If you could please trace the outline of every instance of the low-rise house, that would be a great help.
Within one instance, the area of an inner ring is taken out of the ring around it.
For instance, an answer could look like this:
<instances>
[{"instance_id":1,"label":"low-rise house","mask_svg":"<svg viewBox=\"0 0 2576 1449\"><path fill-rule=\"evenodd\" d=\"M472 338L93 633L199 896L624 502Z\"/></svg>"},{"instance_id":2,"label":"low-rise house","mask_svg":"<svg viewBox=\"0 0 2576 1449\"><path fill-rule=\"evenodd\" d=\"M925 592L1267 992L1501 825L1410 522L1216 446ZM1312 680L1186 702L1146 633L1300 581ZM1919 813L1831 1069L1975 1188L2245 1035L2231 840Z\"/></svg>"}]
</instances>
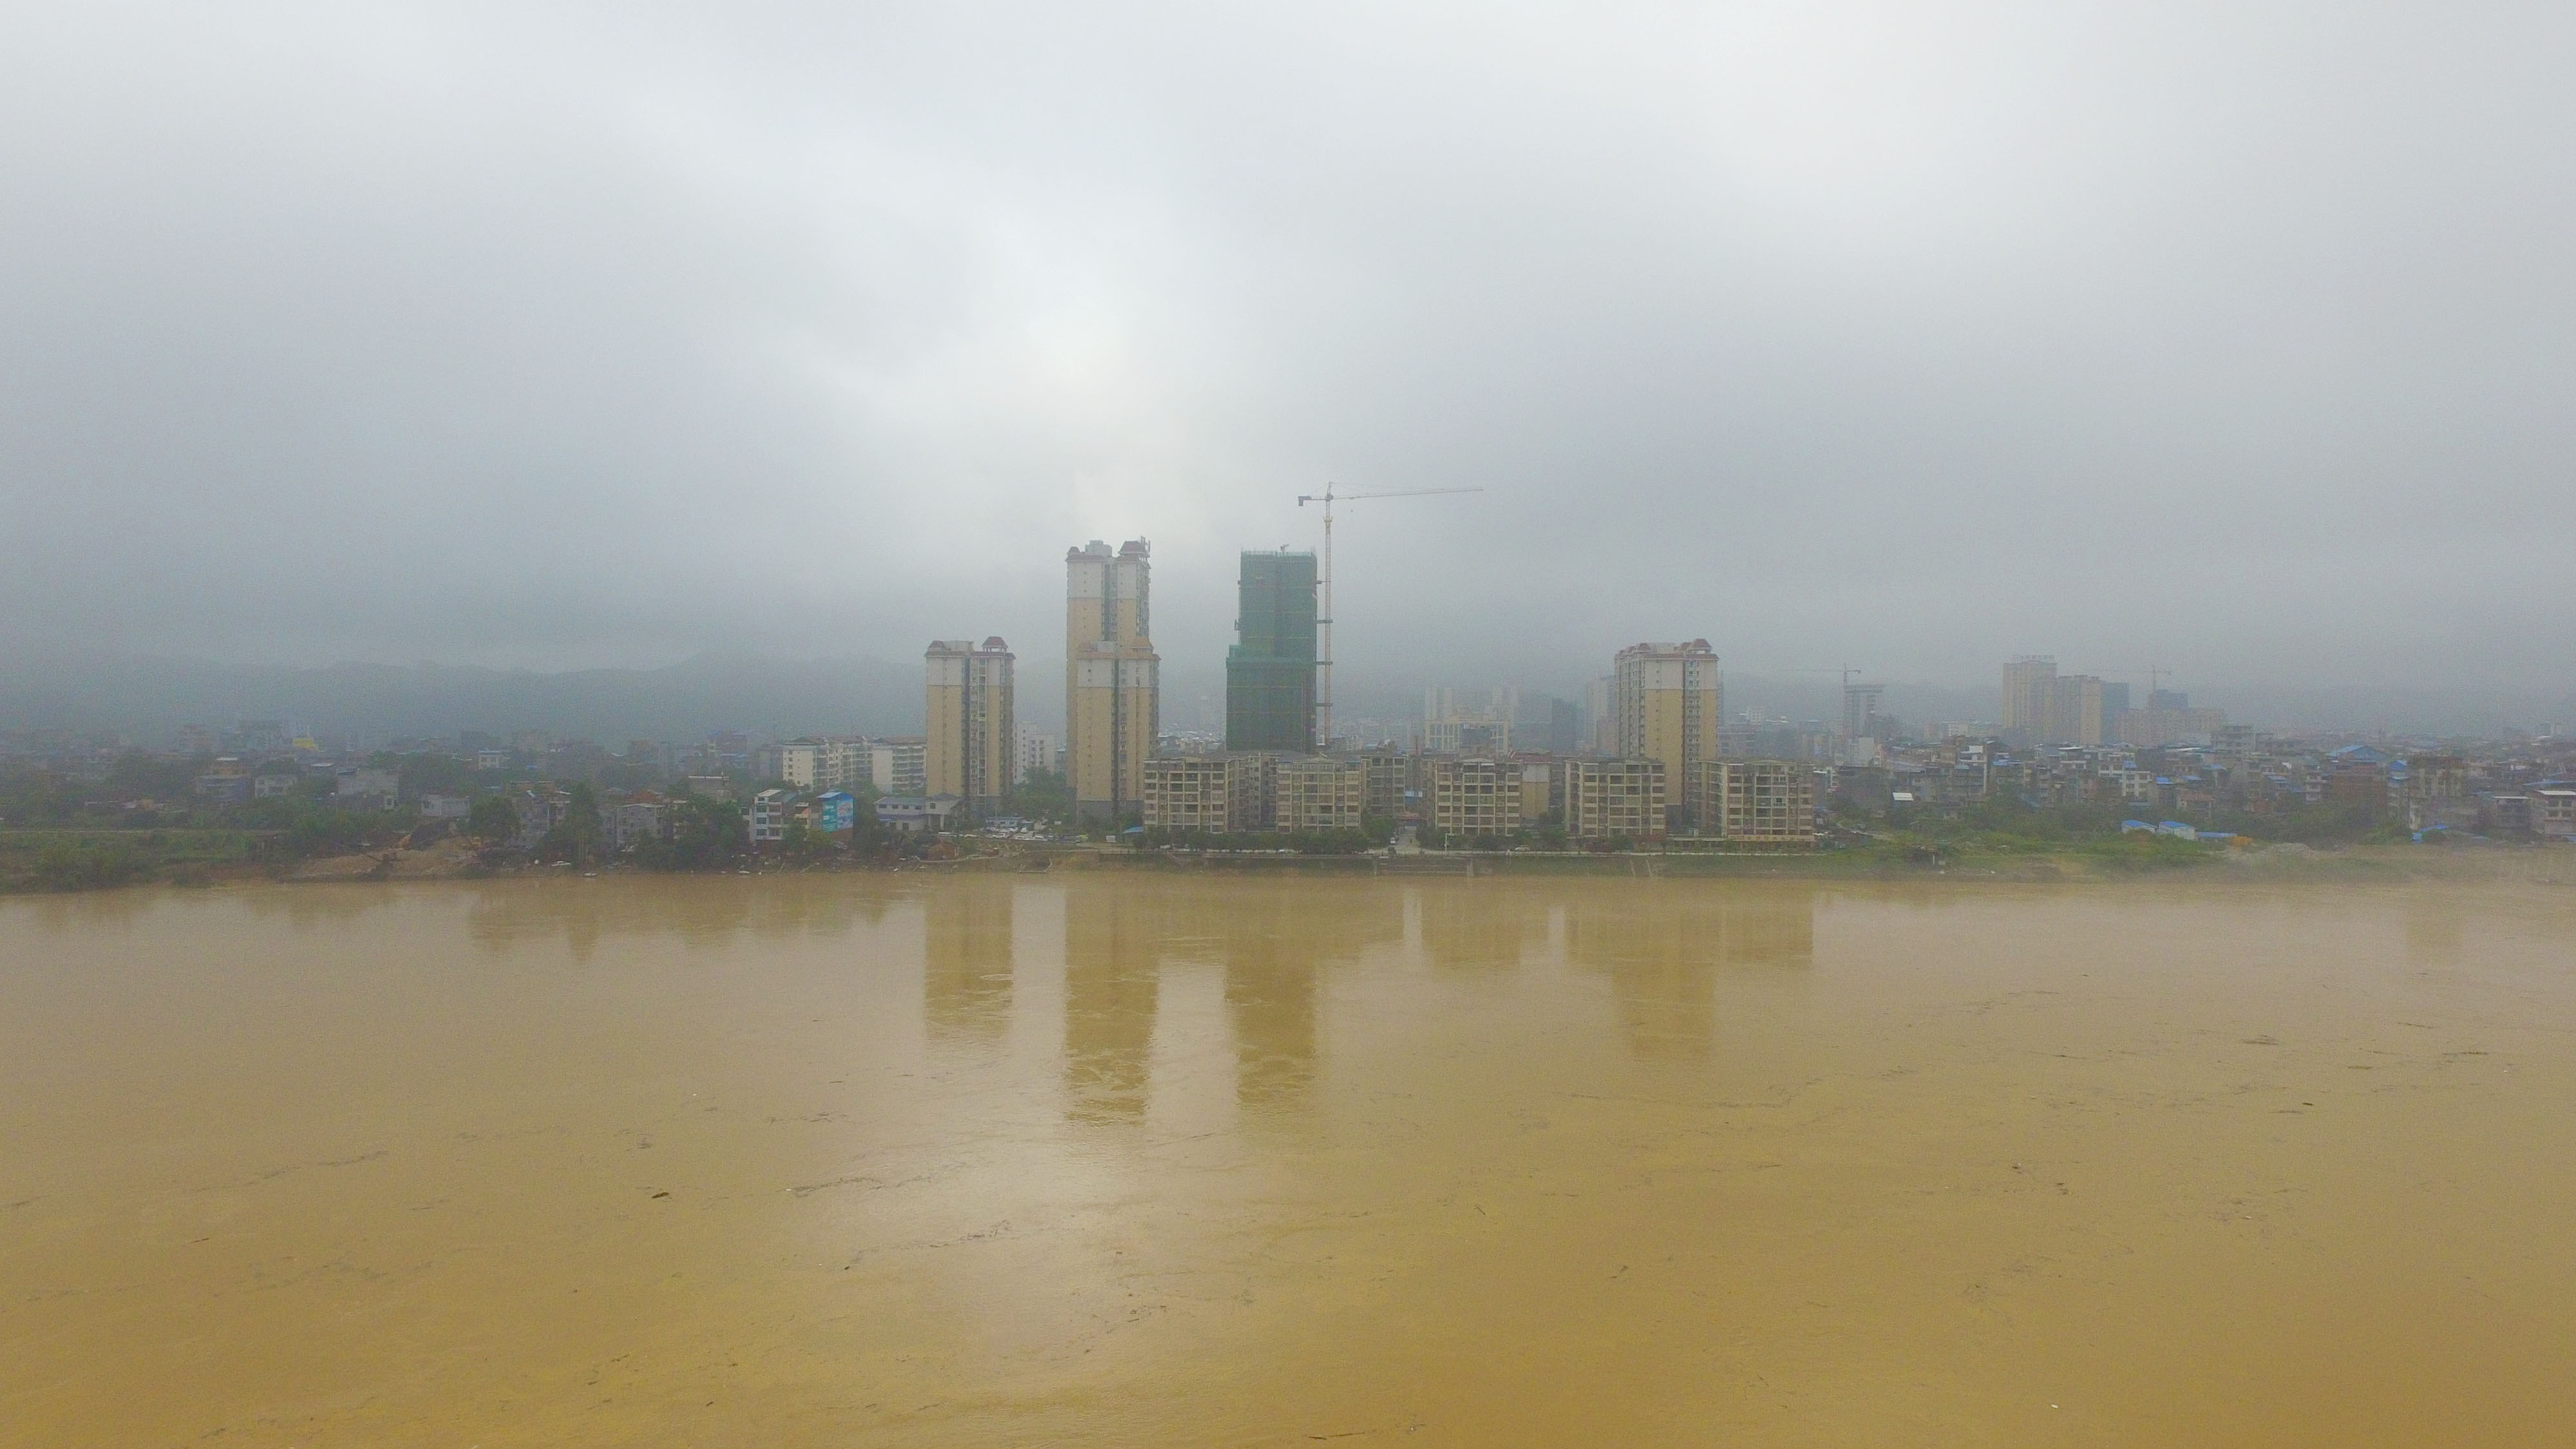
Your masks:
<instances>
[{"instance_id":1,"label":"low-rise house","mask_svg":"<svg viewBox=\"0 0 2576 1449\"><path fill-rule=\"evenodd\" d=\"M194 794L213 803L223 804L244 803L252 798L252 781L248 766L238 756L217 757L194 781Z\"/></svg>"},{"instance_id":2,"label":"low-rise house","mask_svg":"<svg viewBox=\"0 0 2576 1449\"><path fill-rule=\"evenodd\" d=\"M2481 796L2479 802L2480 829L2484 833L2498 835L2518 835L2529 831L2531 823L2530 798L2521 792L2491 792Z\"/></svg>"},{"instance_id":3,"label":"low-rise house","mask_svg":"<svg viewBox=\"0 0 2576 1449\"><path fill-rule=\"evenodd\" d=\"M798 799L794 791L780 788L760 790L752 799L747 817L748 839L754 850L782 842Z\"/></svg>"},{"instance_id":4,"label":"low-rise house","mask_svg":"<svg viewBox=\"0 0 2576 1449\"><path fill-rule=\"evenodd\" d=\"M513 848L524 850L533 849L553 827L563 820L569 806L568 797L550 787L540 787L519 792L512 800L519 822L519 831L510 843Z\"/></svg>"},{"instance_id":5,"label":"low-rise house","mask_svg":"<svg viewBox=\"0 0 2576 1449\"><path fill-rule=\"evenodd\" d=\"M938 833L949 829L952 817L962 804L962 798L954 795L917 796L884 796L875 802L875 812L878 822L889 828L910 833Z\"/></svg>"},{"instance_id":6,"label":"low-rise house","mask_svg":"<svg viewBox=\"0 0 2576 1449\"><path fill-rule=\"evenodd\" d=\"M2530 791L2528 799L2529 828L2533 834L2547 839L2576 840L2576 785L2552 782Z\"/></svg>"},{"instance_id":7,"label":"low-rise house","mask_svg":"<svg viewBox=\"0 0 2576 1449\"><path fill-rule=\"evenodd\" d=\"M854 830L857 818L857 800L848 791L830 790L813 799L813 829L826 834L836 834Z\"/></svg>"},{"instance_id":8,"label":"low-rise house","mask_svg":"<svg viewBox=\"0 0 2576 1449\"><path fill-rule=\"evenodd\" d=\"M653 791L639 791L625 798L601 803L600 812L603 841L611 851L621 851L663 835L666 829L666 801Z\"/></svg>"},{"instance_id":9,"label":"low-rise house","mask_svg":"<svg viewBox=\"0 0 2576 1449\"><path fill-rule=\"evenodd\" d=\"M399 794L399 777L392 771L360 767L344 767L335 771L334 799L343 808L372 809L390 809Z\"/></svg>"}]
</instances>

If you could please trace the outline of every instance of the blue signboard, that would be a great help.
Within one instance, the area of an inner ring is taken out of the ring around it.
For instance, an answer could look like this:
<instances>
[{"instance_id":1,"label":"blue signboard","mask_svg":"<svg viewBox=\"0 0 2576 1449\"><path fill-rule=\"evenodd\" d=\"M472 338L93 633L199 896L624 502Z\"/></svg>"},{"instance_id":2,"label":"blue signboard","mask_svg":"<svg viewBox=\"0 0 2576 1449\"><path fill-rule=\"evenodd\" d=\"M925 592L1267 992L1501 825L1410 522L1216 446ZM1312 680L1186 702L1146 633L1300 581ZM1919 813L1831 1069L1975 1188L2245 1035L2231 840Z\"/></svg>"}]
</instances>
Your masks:
<instances>
[{"instance_id":1,"label":"blue signboard","mask_svg":"<svg viewBox=\"0 0 2576 1449\"><path fill-rule=\"evenodd\" d=\"M818 796L815 802L815 814L816 828L826 834L851 830L855 824L855 798L847 792L833 791Z\"/></svg>"}]
</instances>

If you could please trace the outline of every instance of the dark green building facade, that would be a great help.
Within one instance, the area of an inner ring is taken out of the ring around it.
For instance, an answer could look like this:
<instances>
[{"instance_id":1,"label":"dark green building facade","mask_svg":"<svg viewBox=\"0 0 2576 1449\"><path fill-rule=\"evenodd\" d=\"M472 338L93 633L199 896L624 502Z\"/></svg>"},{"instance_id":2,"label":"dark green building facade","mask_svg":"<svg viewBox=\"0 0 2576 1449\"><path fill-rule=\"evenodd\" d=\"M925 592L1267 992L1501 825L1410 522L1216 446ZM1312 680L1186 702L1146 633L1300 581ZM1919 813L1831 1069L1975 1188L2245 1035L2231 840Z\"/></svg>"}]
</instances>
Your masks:
<instances>
[{"instance_id":1,"label":"dark green building facade","mask_svg":"<svg viewBox=\"0 0 2576 1449\"><path fill-rule=\"evenodd\" d=\"M1226 746L1229 750L1311 752L1314 748L1317 648L1316 556L1310 552L1246 552L1241 555L1237 628L1240 642L1229 650L1227 662Z\"/></svg>"}]
</instances>

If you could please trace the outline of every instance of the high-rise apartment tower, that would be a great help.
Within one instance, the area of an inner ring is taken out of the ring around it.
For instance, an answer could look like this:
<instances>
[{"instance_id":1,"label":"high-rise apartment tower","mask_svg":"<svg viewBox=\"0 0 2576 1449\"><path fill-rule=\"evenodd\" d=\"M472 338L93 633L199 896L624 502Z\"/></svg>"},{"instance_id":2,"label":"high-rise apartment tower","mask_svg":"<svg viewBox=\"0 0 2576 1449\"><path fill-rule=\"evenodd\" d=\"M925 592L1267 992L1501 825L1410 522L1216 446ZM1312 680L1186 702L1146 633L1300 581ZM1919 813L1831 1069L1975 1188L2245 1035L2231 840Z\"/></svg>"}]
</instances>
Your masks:
<instances>
[{"instance_id":1,"label":"high-rise apartment tower","mask_svg":"<svg viewBox=\"0 0 2576 1449\"><path fill-rule=\"evenodd\" d=\"M1311 552L1248 552L1241 553L1237 628L1240 642L1229 650L1226 665L1226 748L1231 751L1275 751L1301 754L1316 750L1317 582L1316 556Z\"/></svg>"},{"instance_id":2,"label":"high-rise apartment tower","mask_svg":"<svg viewBox=\"0 0 2576 1449\"><path fill-rule=\"evenodd\" d=\"M1151 755L1159 732L1159 659L1151 646L1149 546L1140 538L1126 542L1114 553L1099 540L1068 551L1067 674L1067 769L1078 818L1093 825L1111 823L1142 806L1144 761Z\"/></svg>"},{"instance_id":3,"label":"high-rise apartment tower","mask_svg":"<svg viewBox=\"0 0 2576 1449\"><path fill-rule=\"evenodd\" d=\"M934 641L925 652L925 722L924 773L927 794L960 796L969 810L978 814L996 810L1009 793L1017 774L1017 740L1013 676L1014 657L1001 637L989 637L979 646L970 640Z\"/></svg>"},{"instance_id":4,"label":"high-rise apartment tower","mask_svg":"<svg viewBox=\"0 0 2576 1449\"><path fill-rule=\"evenodd\" d=\"M2055 694L2056 664L2052 656L2016 656L2002 667L2000 717L2002 733L2035 741L2050 737Z\"/></svg>"},{"instance_id":5,"label":"high-rise apartment tower","mask_svg":"<svg viewBox=\"0 0 2576 1449\"><path fill-rule=\"evenodd\" d=\"M1707 639L1678 644L1641 643L1622 650L1615 656L1611 685L1612 743L1618 758L1660 760L1668 781L1684 780L1695 763L1719 758L1718 733L1722 711L1722 691L1718 659Z\"/></svg>"}]
</instances>

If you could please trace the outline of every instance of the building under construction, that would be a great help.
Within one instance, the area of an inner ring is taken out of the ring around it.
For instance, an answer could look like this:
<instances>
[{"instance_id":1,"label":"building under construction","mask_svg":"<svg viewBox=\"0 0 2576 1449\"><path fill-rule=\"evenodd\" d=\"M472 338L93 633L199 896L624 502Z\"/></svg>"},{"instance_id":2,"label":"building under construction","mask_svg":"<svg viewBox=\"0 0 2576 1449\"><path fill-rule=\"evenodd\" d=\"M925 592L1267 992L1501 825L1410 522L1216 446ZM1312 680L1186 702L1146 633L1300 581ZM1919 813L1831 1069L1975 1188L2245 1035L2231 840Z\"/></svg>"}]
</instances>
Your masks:
<instances>
[{"instance_id":1,"label":"building under construction","mask_svg":"<svg viewBox=\"0 0 2576 1449\"><path fill-rule=\"evenodd\" d=\"M1238 643L1230 648L1226 663L1226 749L1304 753L1316 749L1317 601L1317 561L1314 552L1242 552L1239 578Z\"/></svg>"}]
</instances>

